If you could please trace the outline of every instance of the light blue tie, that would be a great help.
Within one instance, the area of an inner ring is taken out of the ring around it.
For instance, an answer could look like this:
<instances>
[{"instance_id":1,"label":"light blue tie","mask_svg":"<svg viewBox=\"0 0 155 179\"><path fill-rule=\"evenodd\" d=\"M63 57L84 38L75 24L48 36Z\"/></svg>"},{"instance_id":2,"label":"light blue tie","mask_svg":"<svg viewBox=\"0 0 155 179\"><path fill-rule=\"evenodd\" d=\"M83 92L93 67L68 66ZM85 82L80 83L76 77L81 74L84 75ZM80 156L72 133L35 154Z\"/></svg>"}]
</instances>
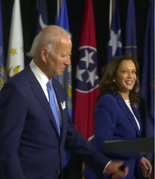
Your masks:
<instances>
[{"instance_id":1,"label":"light blue tie","mask_svg":"<svg viewBox=\"0 0 155 179\"><path fill-rule=\"evenodd\" d=\"M50 80L47 84L47 89L49 96L49 100L50 106L52 110L54 116L58 131L58 132L60 136L60 120L58 111L55 99L54 90L52 84L52 83Z\"/></svg>"}]
</instances>

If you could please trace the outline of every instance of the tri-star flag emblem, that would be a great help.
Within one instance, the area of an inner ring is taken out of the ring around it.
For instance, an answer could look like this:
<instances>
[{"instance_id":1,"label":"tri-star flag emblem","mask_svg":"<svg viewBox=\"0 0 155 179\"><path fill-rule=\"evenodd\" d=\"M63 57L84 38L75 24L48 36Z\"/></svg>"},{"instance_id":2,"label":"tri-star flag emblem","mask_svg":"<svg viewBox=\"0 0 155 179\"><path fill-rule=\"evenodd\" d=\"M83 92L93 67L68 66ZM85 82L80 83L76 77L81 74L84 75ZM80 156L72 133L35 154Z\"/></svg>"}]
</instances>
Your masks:
<instances>
[{"instance_id":1,"label":"tri-star flag emblem","mask_svg":"<svg viewBox=\"0 0 155 179\"><path fill-rule=\"evenodd\" d=\"M76 79L77 79L79 84L78 87L80 88L76 89L82 91L88 92L86 91L91 91L93 89L97 86L98 86L98 78L96 62L97 58L96 57L97 53L95 48L88 46L84 46L79 49L80 51L80 55L79 64L77 65L77 69L78 73L76 75Z\"/></svg>"}]
</instances>

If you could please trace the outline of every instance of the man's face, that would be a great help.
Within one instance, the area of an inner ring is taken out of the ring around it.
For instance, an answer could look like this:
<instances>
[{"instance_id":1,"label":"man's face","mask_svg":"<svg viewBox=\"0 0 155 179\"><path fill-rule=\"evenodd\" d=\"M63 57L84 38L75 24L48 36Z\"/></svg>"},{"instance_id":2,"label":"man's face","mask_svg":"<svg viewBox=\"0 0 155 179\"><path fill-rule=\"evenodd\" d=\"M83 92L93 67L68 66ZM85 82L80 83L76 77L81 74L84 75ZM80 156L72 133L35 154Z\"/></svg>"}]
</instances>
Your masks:
<instances>
[{"instance_id":1,"label":"man's face","mask_svg":"<svg viewBox=\"0 0 155 179\"><path fill-rule=\"evenodd\" d=\"M46 63L47 75L49 78L53 78L57 76L61 76L66 67L66 66L70 64L70 56L71 52L72 44L70 39L66 37L64 37L60 39L62 40L57 41L53 48L51 53L49 52L46 57Z\"/></svg>"}]
</instances>

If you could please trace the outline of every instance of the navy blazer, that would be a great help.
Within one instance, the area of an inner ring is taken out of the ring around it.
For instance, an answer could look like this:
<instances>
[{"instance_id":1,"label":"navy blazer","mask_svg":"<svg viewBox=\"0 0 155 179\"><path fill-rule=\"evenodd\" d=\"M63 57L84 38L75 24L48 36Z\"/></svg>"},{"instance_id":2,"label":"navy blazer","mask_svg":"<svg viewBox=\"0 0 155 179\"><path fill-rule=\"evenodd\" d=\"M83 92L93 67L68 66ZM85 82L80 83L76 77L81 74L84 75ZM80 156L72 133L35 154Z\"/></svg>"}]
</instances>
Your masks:
<instances>
[{"instance_id":1,"label":"navy blazer","mask_svg":"<svg viewBox=\"0 0 155 179\"><path fill-rule=\"evenodd\" d=\"M95 128L95 138L94 136L95 145L97 146L98 150L102 152L103 144L105 140L115 140L132 139L139 138L140 136L142 127L140 117L137 111L131 102L131 105L132 109L140 125L140 130L139 130L136 122L133 115L120 94L114 96L111 94L107 94L102 96L99 100L97 104L94 112ZM130 153L114 153L110 152L104 154L109 157L111 160L118 161L124 161L124 162L128 167L129 165L129 174L124 178L127 179L134 179L135 175L135 169L137 166L136 160L139 164L140 159L142 158L142 154ZM84 172L84 176L85 176L89 178L96 178L94 174L94 177L89 177L91 175L91 171L87 166ZM106 176L102 177L105 178L109 178Z\"/></svg>"},{"instance_id":2,"label":"navy blazer","mask_svg":"<svg viewBox=\"0 0 155 179\"><path fill-rule=\"evenodd\" d=\"M54 79L52 81L61 114L62 121L61 136L59 136L53 114L48 101L40 85L29 66L24 69L24 70L13 77L5 84L0 93L0 155L1 175L1 179L57 179L62 177L63 159L63 152L65 147L70 152L78 153L84 161L98 173L102 173L103 170L109 159L98 153L96 149L92 149L87 141L79 134L70 120L68 115L67 108L63 109L61 105L62 102L66 101L64 91L59 82Z\"/></svg>"}]
</instances>

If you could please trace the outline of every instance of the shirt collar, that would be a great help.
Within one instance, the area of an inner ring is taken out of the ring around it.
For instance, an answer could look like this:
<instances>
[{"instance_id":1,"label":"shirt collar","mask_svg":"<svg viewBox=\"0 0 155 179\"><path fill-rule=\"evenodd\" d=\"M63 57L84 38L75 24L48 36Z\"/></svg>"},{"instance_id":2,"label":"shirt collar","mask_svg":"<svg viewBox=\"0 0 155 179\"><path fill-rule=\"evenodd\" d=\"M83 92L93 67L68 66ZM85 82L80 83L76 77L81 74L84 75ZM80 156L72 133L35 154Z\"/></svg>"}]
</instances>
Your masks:
<instances>
[{"instance_id":1,"label":"shirt collar","mask_svg":"<svg viewBox=\"0 0 155 179\"><path fill-rule=\"evenodd\" d=\"M30 67L35 76L41 85L42 86L46 86L46 85L49 80L47 76L42 72L34 62L33 59L30 64Z\"/></svg>"}]
</instances>

